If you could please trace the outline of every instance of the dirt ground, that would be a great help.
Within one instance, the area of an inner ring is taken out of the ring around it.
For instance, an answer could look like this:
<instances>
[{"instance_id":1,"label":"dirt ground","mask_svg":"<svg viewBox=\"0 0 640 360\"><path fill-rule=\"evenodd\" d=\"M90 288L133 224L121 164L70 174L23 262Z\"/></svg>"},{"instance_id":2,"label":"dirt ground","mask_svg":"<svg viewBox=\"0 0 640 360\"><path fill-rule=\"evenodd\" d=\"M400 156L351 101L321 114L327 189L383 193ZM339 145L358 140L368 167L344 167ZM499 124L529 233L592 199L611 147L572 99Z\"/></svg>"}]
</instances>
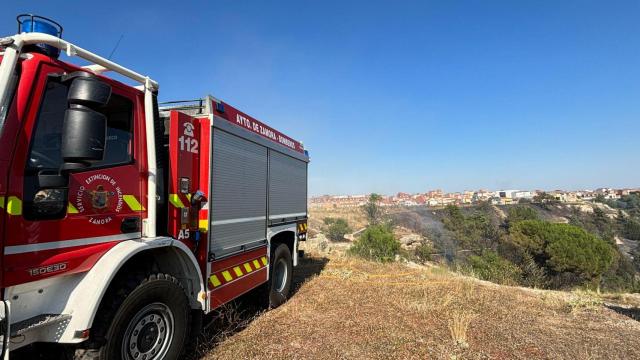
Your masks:
<instances>
[{"instance_id":1,"label":"dirt ground","mask_svg":"<svg viewBox=\"0 0 640 360\"><path fill-rule=\"evenodd\" d=\"M377 264L334 255L330 258L313 256L303 260L295 279L297 289L291 299L281 307L267 312L245 313L236 319L240 325L227 325L216 332L217 340L203 352L202 359L513 359L640 359L640 323L638 319L640 299L634 296L603 296L591 293L545 291L501 286L459 276L440 268L414 268L401 264ZM622 304L613 306L610 302Z\"/></svg>"}]
</instances>

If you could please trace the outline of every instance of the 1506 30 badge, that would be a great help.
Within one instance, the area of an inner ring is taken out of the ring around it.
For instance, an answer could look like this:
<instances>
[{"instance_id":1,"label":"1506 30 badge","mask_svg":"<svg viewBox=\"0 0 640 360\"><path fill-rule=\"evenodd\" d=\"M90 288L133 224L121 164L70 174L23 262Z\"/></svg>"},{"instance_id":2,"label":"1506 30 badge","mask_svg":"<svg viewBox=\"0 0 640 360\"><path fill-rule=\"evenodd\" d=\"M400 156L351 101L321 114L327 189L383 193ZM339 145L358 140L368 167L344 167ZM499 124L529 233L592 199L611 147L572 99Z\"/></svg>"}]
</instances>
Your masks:
<instances>
[{"instance_id":1,"label":"1506 30 badge","mask_svg":"<svg viewBox=\"0 0 640 360\"><path fill-rule=\"evenodd\" d=\"M89 222L98 225L104 225L109 223L113 220L114 216L122 210L123 204L123 192L116 180L109 175L100 173L87 177L77 189L75 193L75 199L73 204L80 214L89 215Z\"/></svg>"}]
</instances>

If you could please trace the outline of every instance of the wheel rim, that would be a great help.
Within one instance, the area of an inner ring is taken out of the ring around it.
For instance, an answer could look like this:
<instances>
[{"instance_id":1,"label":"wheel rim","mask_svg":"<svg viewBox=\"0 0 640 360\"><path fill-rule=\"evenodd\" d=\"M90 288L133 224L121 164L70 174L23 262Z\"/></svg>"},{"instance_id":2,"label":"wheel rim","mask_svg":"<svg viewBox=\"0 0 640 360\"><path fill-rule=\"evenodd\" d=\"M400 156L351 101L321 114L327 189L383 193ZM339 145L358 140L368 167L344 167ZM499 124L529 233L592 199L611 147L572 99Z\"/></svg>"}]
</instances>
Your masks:
<instances>
[{"instance_id":1,"label":"wheel rim","mask_svg":"<svg viewBox=\"0 0 640 360\"><path fill-rule=\"evenodd\" d=\"M275 266L274 273L274 287L277 292L281 292L284 290L287 280L288 274L288 270L284 259L279 259Z\"/></svg>"},{"instance_id":2,"label":"wheel rim","mask_svg":"<svg viewBox=\"0 0 640 360\"><path fill-rule=\"evenodd\" d=\"M167 305L160 303L153 303L144 307L135 314L126 329L122 345L122 359L147 360L163 359L168 351L174 335L174 319L173 314Z\"/></svg>"}]
</instances>

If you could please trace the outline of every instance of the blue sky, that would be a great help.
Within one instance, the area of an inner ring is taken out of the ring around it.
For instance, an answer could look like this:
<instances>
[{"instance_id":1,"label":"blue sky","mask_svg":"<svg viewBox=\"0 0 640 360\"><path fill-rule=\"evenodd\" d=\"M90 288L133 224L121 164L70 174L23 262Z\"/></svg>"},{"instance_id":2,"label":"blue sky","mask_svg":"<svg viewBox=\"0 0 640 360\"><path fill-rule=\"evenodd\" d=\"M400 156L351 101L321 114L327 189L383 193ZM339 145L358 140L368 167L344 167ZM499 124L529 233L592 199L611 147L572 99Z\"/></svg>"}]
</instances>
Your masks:
<instances>
[{"instance_id":1,"label":"blue sky","mask_svg":"<svg viewBox=\"0 0 640 360\"><path fill-rule=\"evenodd\" d=\"M309 194L321 194L418 192L436 188L452 191L482 188L528 188L561 189L640 186L640 150L640 5L638 1L261 1L197 1L109 2L94 6L72 1L4 1L0 29L2 34L15 33L15 14L31 12L54 18L65 26L64 37L99 54L108 55L122 34L123 38L112 59L153 77L161 83L161 100L195 99L209 93L232 104L302 142L311 152Z\"/></svg>"}]
</instances>

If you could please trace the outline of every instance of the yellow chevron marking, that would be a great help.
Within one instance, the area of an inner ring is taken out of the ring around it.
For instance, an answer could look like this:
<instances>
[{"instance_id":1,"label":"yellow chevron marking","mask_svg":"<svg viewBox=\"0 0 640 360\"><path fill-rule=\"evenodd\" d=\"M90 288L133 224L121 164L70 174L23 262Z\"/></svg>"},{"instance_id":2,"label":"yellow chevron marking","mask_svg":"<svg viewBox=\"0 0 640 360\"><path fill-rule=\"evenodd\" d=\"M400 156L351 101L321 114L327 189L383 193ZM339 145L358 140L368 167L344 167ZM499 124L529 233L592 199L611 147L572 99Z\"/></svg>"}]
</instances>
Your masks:
<instances>
[{"instance_id":1,"label":"yellow chevron marking","mask_svg":"<svg viewBox=\"0 0 640 360\"><path fill-rule=\"evenodd\" d=\"M79 212L75 206L70 202L68 204L67 213L70 214L78 214Z\"/></svg>"},{"instance_id":2,"label":"yellow chevron marking","mask_svg":"<svg viewBox=\"0 0 640 360\"><path fill-rule=\"evenodd\" d=\"M229 272L230 271L224 271L223 270L222 275L227 282L233 280L233 278Z\"/></svg>"},{"instance_id":3,"label":"yellow chevron marking","mask_svg":"<svg viewBox=\"0 0 640 360\"><path fill-rule=\"evenodd\" d=\"M14 196L10 196L7 201L6 206L6 211L11 215L17 216L22 214L22 200Z\"/></svg>"},{"instance_id":4,"label":"yellow chevron marking","mask_svg":"<svg viewBox=\"0 0 640 360\"><path fill-rule=\"evenodd\" d=\"M134 211L144 211L145 209L140 203L134 195L123 195L123 199L128 206Z\"/></svg>"},{"instance_id":5,"label":"yellow chevron marking","mask_svg":"<svg viewBox=\"0 0 640 360\"><path fill-rule=\"evenodd\" d=\"M199 220L199 230L202 231L208 231L208 227L209 223L208 220L201 220L203 219Z\"/></svg>"},{"instance_id":6,"label":"yellow chevron marking","mask_svg":"<svg viewBox=\"0 0 640 360\"><path fill-rule=\"evenodd\" d=\"M253 260L253 264L256 269L262 268L261 267L261 266L257 259L255 260Z\"/></svg>"},{"instance_id":7,"label":"yellow chevron marking","mask_svg":"<svg viewBox=\"0 0 640 360\"><path fill-rule=\"evenodd\" d=\"M245 262L244 267L247 273L249 273L253 271L253 270L250 265L250 263L246 263Z\"/></svg>"},{"instance_id":8,"label":"yellow chevron marking","mask_svg":"<svg viewBox=\"0 0 640 360\"><path fill-rule=\"evenodd\" d=\"M233 269L235 273L238 277L243 276L243 273L240 267L239 266L235 266L237 267L233 267L235 268Z\"/></svg>"},{"instance_id":9,"label":"yellow chevron marking","mask_svg":"<svg viewBox=\"0 0 640 360\"><path fill-rule=\"evenodd\" d=\"M262 257L261 260L263 265L266 266L267 264L267 259L266 257Z\"/></svg>"},{"instance_id":10,"label":"yellow chevron marking","mask_svg":"<svg viewBox=\"0 0 640 360\"><path fill-rule=\"evenodd\" d=\"M210 279L214 287L220 286L221 284L221 283L217 276L215 274L211 276Z\"/></svg>"},{"instance_id":11,"label":"yellow chevron marking","mask_svg":"<svg viewBox=\"0 0 640 360\"><path fill-rule=\"evenodd\" d=\"M184 205L181 200L178 194L169 194L169 200L171 204L177 208L184 208Z\"/></svg>"}]
</instances>

